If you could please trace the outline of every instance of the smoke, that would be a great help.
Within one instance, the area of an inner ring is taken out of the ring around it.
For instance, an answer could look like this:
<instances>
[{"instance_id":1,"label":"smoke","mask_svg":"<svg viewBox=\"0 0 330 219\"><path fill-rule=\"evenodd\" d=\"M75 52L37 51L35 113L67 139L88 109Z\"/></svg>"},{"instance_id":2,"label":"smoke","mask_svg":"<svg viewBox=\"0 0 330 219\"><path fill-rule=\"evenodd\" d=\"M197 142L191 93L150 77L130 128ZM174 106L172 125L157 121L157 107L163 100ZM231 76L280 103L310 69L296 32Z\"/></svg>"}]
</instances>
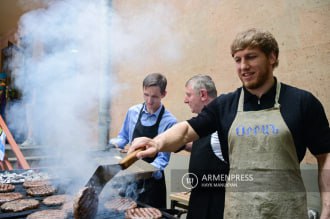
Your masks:
<instances>
[{"instance_id":1,"label":"smoke","mask_svg":"<svg viewBox=\"0 0 330 219\"><path fill-rule=\"evenodd\" d=\"M47 7L28 12L21 17L19 22L18 39L18 51L11 64L15 80L15 84L22 93L22 101L13 105L8 114L8 120L11 128L20 132L28 132L32 130L32 138L40 144L46 146L44 153L53 158L62 158L56 163L63 167L77 168L68 174L80 172L80 168L86 165L88 158L87 151L98 146L98 142L94 140L97 129L97 113L100 94L101 78L106 81L110 81L109 56L109 47L107 43L107 31L110 11L106 1L78 1L69 0L65 1L48 1ZM22 127L22 123L25 123L24 114L26 118L26 127ZM46 162L54 162L54 160L46 160ZM105 99L111 99L108 94Z\"/></svg>"},{"instance_id":2,"label":"smoke","mask_svg":"<svg viewBox=\"0 0 330 219\"><path fill-rule=\"evenodd\" d=\"M166 4L150 3L134 11L134 16L123 16L113 10L109 1L103 0L55 0L41 1L31 0L22 2L25 9L29 8L28 2L35 4L42 2L45 6L36 10L30 11L22 16L19 22L19 29L17 33L18 49L10 65L13 73L15 85L22 93L21 101L12 105L7 114L7 120L11 129L18 133L27 133L31 129L33 138L41 145L47 146L44 152L52 158L62 157L56 163L59 167L71 168L66 174L70 177L85 178L90 176L96 165L91 160L89 151L98 146L97 138L98 132L98 110L102 101L110 101L111 95L118 92L121 85L117 84L111 67L121 62L126 61L137 66L154 62L156 57L158 61L169 63L174 62L180 59L180 40L173 32L173 26L176 15L175 9ZM50 159L45 162L54 161Z\"/></svg>"}]
</instances>

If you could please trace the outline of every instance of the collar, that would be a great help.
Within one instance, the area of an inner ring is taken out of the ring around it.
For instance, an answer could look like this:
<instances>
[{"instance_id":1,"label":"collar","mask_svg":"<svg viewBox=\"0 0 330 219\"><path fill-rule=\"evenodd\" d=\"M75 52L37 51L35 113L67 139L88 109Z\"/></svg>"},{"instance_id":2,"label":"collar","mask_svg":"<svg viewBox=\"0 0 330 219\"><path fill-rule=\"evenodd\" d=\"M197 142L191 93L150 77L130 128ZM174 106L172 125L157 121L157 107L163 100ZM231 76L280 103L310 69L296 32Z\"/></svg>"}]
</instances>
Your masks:
<instances>
[{"instance_id":1,"label":"collar","mask_svg":"<svg viewBox=\"0 0 330 219\"><path fill-rule=\"evenodd\" d=\"M251 93L244 87L243 86L245 98L244 102L256 101L263 102L265 100L269 99L273 100L276 94L276 89L277 79L278 78L274 77L274 83L272 87L264 94L262 95L260 99L255 95Z\"/></svg>"},{"instance_id":2,"label":"collar","mask_svg":"<svg viewBox=\"0 0 330 219\"><path fill-rule=\"evenodd\" d=\"M155 115L157 118L158 116L159 115L163 105L161 104L159 108L153 113L151 114L147 111L146 106L144 103L143 106L142 112L149 115L150 116Z\"/></svg>"}]
</instances>

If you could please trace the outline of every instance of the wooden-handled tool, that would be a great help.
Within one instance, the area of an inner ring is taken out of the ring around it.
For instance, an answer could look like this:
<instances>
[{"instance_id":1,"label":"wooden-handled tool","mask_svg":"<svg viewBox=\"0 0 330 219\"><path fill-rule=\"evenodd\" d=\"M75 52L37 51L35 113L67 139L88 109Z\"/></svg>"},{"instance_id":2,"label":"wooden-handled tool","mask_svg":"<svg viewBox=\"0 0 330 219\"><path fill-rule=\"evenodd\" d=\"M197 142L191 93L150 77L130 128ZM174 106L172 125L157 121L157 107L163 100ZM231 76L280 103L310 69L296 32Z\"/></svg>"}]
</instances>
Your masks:
<instances>
[{"instance_id":1,"label":"wooden-handled tool","mask_svg":"<svg viewBox=\"0 0 330 219\"><path fill-rule=\"evenodd\" d=\"M140 148L135 151L131 153L126 155L124 158L119 161L119 165L123 168L121 169L126 169L130 166L139 159L136 157L137 153L144 150L143 148Z\"/></svg>"},{"instance_id":2,"label":"wooden-handled tool","mask_svg":"<svg viewBox=\"0 0 330 219\"><path fill-rule=\"evenodd\" d=\"M75 199L74 204L74 218L78 219L87 219L94 218L97 212L98 202L98 197L102 191L104 187L119 171L126 169L139 159L136 156L137 153L145 149L141 148L137 150L127 155L127 156L120 160L118 164L102 165L98 166L94 173L85 186L85 187L78 195Z\"/></svg>"},{"instance_id":3,"label":"wooden-handled tool","mask_svg":"<svg viewBox=\"0 0 330 219\"><path fill-rule=\"evenodd\" d=\"M135 156L138 152L143 151L143 148L141 148L137 150L127 155L127 156L120 160L118 164L104 165L100 165L96 170L85 186L86 187L93 187L98 195L99 195L104 187L119 171L126 169L139 159Z\"/></svg>"}]
</instances>

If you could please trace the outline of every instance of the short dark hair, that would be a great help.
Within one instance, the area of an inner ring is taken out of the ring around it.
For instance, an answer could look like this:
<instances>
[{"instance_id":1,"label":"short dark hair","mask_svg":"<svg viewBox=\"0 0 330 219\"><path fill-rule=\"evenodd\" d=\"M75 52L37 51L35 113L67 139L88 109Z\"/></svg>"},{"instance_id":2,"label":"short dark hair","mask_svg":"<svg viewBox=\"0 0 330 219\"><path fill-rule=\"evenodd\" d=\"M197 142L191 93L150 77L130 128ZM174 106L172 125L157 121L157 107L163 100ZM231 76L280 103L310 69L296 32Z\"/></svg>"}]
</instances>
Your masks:
<instances>
[{"instance_id":1,"label":"short dark hair","mask_svg":"<svg viewBox=\"0 0 330 219\"><path fill-rule=\"evenodd\" d=\"M209 97L216 98L217 96L217 90L215 85L211 77L207 75L199 74L192 77L186 82L185 86L191 85L194 90L198 92L202 89L206 89L207 92Z\"/></svg>"},{"instance_id":2,"label":"short dark hair","mask_svg":"<svg viewBox=\"0 0 330 219\"><path fill-rule=\"evenodd\" d=\"M165 76L159 73L152 73L148 75L147 75L143 81L143 88L148 87L154 86L158 86L160 88L160 92L163 94L165 93L167 84L167 80Z\"/></svg>"},{"instance_id":3,"label":"short dark hair","mask_svg":"<svg viewBox=\"0 0 330 219\"><path fill-rule=\"evenodd\" d=\"M254 28L252 28L247 30L240 33L238 33L231 46L231 52L232 58L236 52L250 47L251 48L258 48L269 57L272 53L274 53L276 57L276 61L273 65L273 68L277 67L279 63L278 57L279 55L279 49L277 41L275 39L271 33L267 31L261 30Z\"/></svg>"}]
</instances>

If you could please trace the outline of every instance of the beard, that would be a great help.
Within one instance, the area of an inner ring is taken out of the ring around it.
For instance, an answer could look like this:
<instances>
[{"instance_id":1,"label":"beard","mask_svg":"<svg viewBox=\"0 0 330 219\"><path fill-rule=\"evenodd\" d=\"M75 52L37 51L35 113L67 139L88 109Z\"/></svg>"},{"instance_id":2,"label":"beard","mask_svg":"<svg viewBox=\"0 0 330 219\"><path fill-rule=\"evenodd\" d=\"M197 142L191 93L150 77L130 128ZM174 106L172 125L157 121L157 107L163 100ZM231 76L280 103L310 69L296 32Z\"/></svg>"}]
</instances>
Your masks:
<instances>
[{"instance_id":1,"label":"beard","mask_svg":"<svg viewBox=\"0 0 330 219\"><path fill-rule=\"evenodd\" d=\"M261 72L257 73L257 76L251 80L244 80L242 77L241 80L242 82L244 87L251 90L258 89L262 87L272 76L271 71L267 69L264 69L264 71L259 71Z\"/></svg>"},{"instance_id":2,"label":"beard","mask_svg":"<svg viewBox=\"0 0 330 219\"><path fill-rule=\"evenodd\" d=\"M247 89L251 89L251 90L260 88L261 87L264 85L268 78L264 76L260 77L258 77L254 80L250 81L243 81L244 88L245 86Z\"/></svg>"}]
</instances>

